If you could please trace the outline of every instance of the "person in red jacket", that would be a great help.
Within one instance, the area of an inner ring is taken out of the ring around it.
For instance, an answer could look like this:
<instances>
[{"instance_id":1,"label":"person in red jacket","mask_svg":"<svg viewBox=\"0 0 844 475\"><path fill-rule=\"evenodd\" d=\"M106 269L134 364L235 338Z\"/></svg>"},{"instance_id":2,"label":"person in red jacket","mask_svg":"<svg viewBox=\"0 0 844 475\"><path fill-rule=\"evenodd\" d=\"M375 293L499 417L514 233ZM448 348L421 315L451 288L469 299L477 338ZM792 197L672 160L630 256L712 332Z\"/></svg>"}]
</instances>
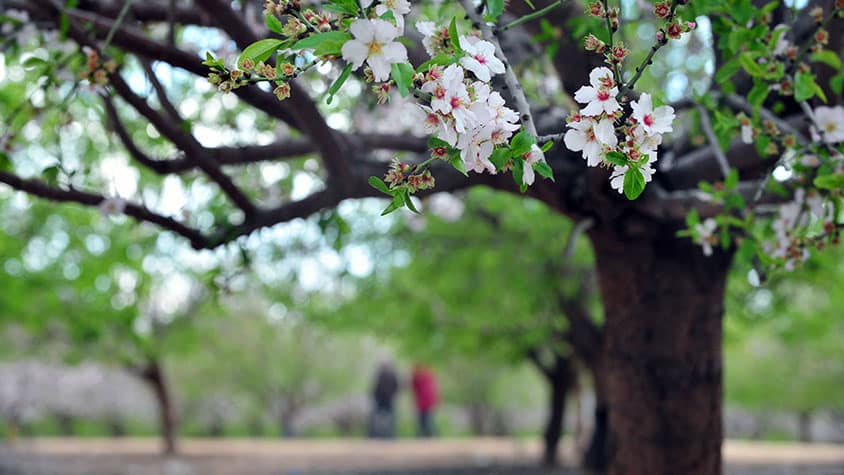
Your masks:
<instances>
[{"instance_id":1,"label":"person in red jacket","mask_svg":"<svg viewBox=\"0 0 844 475\"><path fill-rule=\"evenodd\" d=\"M420 437L432 437L436 434L433 419L433 410L438 403L439 394L436 380L432 371L417 362L413 368L411 381L418 413L418 424L417 435Z\"/></svg>"}]
</instances>

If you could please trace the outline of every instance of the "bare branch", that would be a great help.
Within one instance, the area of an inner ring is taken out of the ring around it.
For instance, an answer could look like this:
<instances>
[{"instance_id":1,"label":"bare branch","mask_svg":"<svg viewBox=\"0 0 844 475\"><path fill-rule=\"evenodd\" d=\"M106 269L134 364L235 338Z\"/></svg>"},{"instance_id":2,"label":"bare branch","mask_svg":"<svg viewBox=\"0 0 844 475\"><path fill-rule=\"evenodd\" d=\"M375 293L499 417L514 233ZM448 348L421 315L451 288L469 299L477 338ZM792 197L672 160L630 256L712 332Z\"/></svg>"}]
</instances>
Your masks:
<instances>
[{"instance_id":1,"label":"bare branch","mask_svg":"<svg viewBox=\"0 0 844 475\"><path fill-rule=\"evenodd\" d=\"M135 94L125 82L119 73L109 74L110 83L116 92L139 113L145 117L160 132L184 152L187 159L193 162L215 182L229 198L235 204L248 216L255 213L256 207L251 201L233 182L208 155L207 150L191 135L185 132L175 123L167 119L157 111L150 107L146 100Z\"/></svg>"},{"instance_id":2,"label":"bare branch","mask_svg":"<svg viewBox=\"0 0 844 475\"><path fill-rule=\"evenodd\" d=\"M710 148L721 170L723 177L726 178L729 173L730 167L726 156L722 150L718 139L713 130L708 112L702 105L697 105L696 108L699 114L701 126L706 136L710 146Z\"/></svg>"},{"instance_id":3,"label":"bare branch","mask_svg":"<svg viewBox=\"0 0 844 475\"><path fill-rule=\"evenodd\" d=\"M4 183L16 190L22 191L34 196L58 202L71 202L91 206L97 206L106 198L100 194L72 189L64 189L51 186L39 180L31 179L24 179L8 172L0 171L0 183ZM139 221L150 222L180 235L188 239L193 247L198 249L208 247L207 240L198 230L191 228L172 218L158 214L143 206L132 203L127 203L123 212Z\"/></svg>"}]
</instances>

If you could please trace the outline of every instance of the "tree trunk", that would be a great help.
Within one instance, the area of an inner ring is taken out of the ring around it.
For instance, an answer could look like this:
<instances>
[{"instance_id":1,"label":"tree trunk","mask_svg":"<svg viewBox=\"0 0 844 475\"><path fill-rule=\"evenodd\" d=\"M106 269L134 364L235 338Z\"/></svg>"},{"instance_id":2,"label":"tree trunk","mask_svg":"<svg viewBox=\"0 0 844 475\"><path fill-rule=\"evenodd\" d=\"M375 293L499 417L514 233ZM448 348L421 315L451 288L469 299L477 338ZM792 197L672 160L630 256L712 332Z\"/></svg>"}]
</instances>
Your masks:
<instances>
[{"instance_id":1,"label":"tree trunk","mask_svg":"<svg viewBox=\"0 0 844 475\"><path fill-rule=\"evenodd\" d=\"M548 418L544 435L544 443L543 464L548 467L556 467L559 463L558 455L559 449L559 443L564 431L565 412L567 395L573 382L573 374L570 361L563 357L557 357L554 368L547 373L550 388L549 409Z\"/></svg>"},{"instance_id":2,"label":"tree trunk","mask_svg":"<svg viewBox=\"0 0 844 475\"><path fill-rule=\"evenodd\" d=\"M589 365L592 369L595 400L594 417L592 435L591 433L589 445L584 454L582 462L583 468L592 473L603 473L607 471L609 459L608 448L609 427L608 414L608 404L605 386L604 375L600 373L599 364Z\"/></svg>"},{"instance_id":3,"label":"tree trunk","mask_svg":"<svg viewBox=\"0 0 844 475\"><path fill-rule=\"evenodd\" d=\"M801 411L798 415L798 435L799 441L804 442L812 442L812 437L811 424L812 420L811 417L812 415L810 411Z\"/></svg>"},{"instance_id":4,"label":"tree trunk","mask_svg":"<svg viewBox=\"0 0 844 475\"><path fill-rule=\"evenodd\" d=\"M151 386L155 395L159 408L160 428L164 444L164 453L168 455L176 454L177 448L177 422L171 394L168 382L163 368L158 360L153 359L148 364L143 373L145 379Z\"/></svg>"},{"instance_id":5,"label":"tree trunk","mask_svg":"<svg viewBox=\"0 0 844 475\"><path fill-rule=\"evenodd\" d=\"M722 321L724 292L731 256L721 251L708 258L689 240L675 237L676 229L646 225L630 231L639 232L638 236L623 240L618 234L605 235L597 231L591 236L595 247L600 288L605 311L605 341L603 361L609 406L609 475L716 475L721 473L722 410ZM641 237L650 232L656 232L647 239Z\"/></svg>"},{"instance_id":6,"label":"tree trunk","mask_svg":"<svg viewBox=\"0 0 844 475\"><path fill-rule=\"evenodd\" d=\"M59 433L61 436L68 437L75 435L75 429L73 417L67 414L56 414L56 420L58 427Z\"/></svg>"}]
</instances>

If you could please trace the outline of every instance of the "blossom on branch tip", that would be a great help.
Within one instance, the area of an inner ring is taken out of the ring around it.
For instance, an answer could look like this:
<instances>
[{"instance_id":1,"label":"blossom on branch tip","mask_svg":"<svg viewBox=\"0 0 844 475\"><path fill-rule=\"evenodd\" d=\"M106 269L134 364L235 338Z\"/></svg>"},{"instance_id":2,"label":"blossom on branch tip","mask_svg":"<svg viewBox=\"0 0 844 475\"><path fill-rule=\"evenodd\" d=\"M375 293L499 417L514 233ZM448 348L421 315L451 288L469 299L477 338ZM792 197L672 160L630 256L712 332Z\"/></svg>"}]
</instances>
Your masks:
<instances>
[{"instance_id":1,"label":"blossom on branch tip","mask_svg":"<svg viewBox=\"0 0 844 475\"><path fill-rule=\"evenodd\" d=\"M575 94L575 100L580 103L587 104L580 112L586 116L596 116L606 113L610 115L621 109L621 105L617 102L616 97L618 90L613 78L612 71L608 68L604 67L600 67L592 70L590 74L590 86L582 86Z\"/></svg>"},{"instance_id":2,"label":"blossom on branch tip","mask_svg":"<svg viewBox=\"0 0 844 475\"><path fill-rule=\"evenodd\" d=\"M371 70L376 81L387 81L390 76L391 64L407 62L407 52L405 46L394 40L399 36L399 32L395 26L385 20L377 19L358 19L351 24L350 30L355 39L346 41L342 46L341 51L344 59L353 64L354 69L358 68L366 61Z\"/></svg>"}]
</instances>

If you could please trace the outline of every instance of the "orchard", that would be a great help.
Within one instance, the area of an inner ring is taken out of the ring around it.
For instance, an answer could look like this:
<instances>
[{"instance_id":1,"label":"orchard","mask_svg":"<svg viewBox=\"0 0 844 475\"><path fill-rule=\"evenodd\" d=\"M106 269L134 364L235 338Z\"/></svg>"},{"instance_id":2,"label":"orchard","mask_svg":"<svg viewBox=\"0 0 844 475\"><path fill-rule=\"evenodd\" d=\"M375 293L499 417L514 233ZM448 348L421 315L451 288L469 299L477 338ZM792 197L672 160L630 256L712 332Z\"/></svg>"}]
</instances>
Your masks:
<instances>
[{"instance_id":1,"label":"orchard","mask_svg":"<svg viewBox=\"0 0 844 475\"><path fill-rule=\"evenodd\" d=\"M553 465L574 360L592 376L602 434L591 441L587 466L614 475L723 474L724 322L728 277L738 268L755 287L797 279L807 262L832 262L844 223L844 70L841 59L844 7L843 1L665 0L661 1L489 0L476 1L344 0L188 1L0 0L0 198L21 227L48 228L51 213L73 213L62 248L85 247L74 229L115 235L108 258L143 277L131 286L150 298L149 309L162 297L155 287L172 272L193 272L214 283L211 294L236 292L243 267L262 266L279 275L261 280L263 292L291 293L287 258L308 252L307 245L275 237L282 227L318 218L322 245L341 248L356 215L349 207L362 198L381 198L378 218L358 213L363 226L390 228L397 218L409 223L401 233L376 232L364 238L374 269L386 269L389 279L370 278L348 292L341 284L312 311L332 327L412 328L411 349L442 331L457 355L504 342L498 358L530 360L550 384L552 416L545 430L546 462ZM179 337L197 321L188 315L213 299L201 291L188 291L175 316L140 338L134 316L125 315L108 339L121 348L123 365L142 373L171 404L159 365L162 355L202 346L204 336ZM228 256L221 268L185 271L179 258L153 272L145 257L159 254L162 239L192 247L183 254ZM396 274L388 255L400 247L415 264ZM76 337L74 345L104 341L96 322ZM44 313L61 312L64 304L43 298ZM454 198L435 216L435 201L445 193ZM28 307L0 316L0 323L14 322ZM174 451L172 415L162 416ZM243 359L259 375L260 357ZM50 326L48 314L29 326ZM8 253L27 253L23 240ZM465 346L467 329L480 339ZM457 253L466 240L473 255ZM490 324L484 316L506 311ZM219 319L237 321L237 311Z\"/></svg>"}]
</instances>

